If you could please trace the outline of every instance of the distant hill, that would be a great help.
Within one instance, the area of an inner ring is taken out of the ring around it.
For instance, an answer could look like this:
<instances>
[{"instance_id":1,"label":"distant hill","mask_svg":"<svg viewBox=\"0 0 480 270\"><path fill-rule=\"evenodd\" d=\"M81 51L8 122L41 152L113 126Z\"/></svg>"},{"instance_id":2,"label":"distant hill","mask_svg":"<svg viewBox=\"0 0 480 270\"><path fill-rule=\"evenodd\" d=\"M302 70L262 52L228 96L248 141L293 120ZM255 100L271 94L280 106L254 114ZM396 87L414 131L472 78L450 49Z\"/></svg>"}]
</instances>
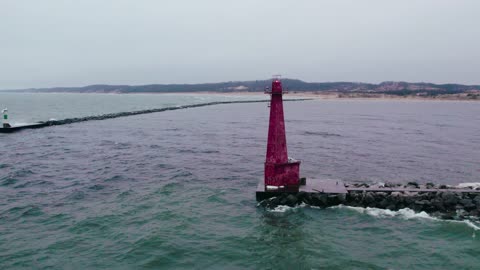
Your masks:
<instances>
[{"instance_id":1,"label":"distant hill","mask_svg":"<svg viewBox=\"0 0 480 270\"><path fill-rule=\"evenodd\" d=\"M445 94L472 93L480 93L480 85L443 84L423 83L395 82L383 82L379 84L375 84L352 82L306 82L295 79L282 79L283 84L290 92L321 92L344 93L374 93L396 95L436 95ZM235 81L215 83L193 84L162 84L140 85L135 86L127 85L92 85L81 87L63 87L16 90L14 91L31 92L62 92L85 93L170 93L193 92L263 92L266 86L270 85L271 80L258 80L254 81Z\"/></svg>"}]
</instances>

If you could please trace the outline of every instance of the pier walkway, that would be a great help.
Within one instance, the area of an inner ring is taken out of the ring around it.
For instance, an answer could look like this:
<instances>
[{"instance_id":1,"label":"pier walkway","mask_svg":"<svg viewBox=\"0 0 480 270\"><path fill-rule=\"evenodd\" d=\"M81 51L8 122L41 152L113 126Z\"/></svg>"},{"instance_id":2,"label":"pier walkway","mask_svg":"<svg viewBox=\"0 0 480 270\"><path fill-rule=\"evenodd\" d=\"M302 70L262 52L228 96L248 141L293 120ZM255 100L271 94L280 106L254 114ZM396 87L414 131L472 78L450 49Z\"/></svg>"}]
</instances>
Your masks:
<instances>
[{"instance_id":1,"label":"pier walkway","mask_svg":"<svg viewBox=\"0 0 480 270\"><path fill-rule=\"evenodd\" d=\"M480 190L471 189L449 188L442 189L440 188L431 189L423 188L398 188L400 187L392 188L388 187L378 188L355 187L354 187L346 187L347 192L354 191L379 192L449 192L470 193L480 193Z\"/></svg>"}]
</instances>

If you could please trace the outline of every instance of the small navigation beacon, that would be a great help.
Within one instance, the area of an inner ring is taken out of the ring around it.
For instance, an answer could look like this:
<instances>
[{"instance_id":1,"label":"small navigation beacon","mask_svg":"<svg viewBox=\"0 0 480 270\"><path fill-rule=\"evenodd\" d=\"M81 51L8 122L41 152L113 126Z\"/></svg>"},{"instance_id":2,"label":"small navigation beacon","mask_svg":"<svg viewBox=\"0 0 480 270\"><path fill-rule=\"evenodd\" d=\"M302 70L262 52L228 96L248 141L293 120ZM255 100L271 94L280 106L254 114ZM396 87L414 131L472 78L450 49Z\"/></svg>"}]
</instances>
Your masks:
<instances>
[{"instance_id":1,"label":"small navigation beacon","mask_svg":"<svg viewBox=\"0 0 480 270\"><path fill-rule=\"evenodd\" d=\"M6 108L2 110L2 112L3 118L2 116L3 122L3 128L9 128L11 127L9 123L8 122L8 109Z\"/></svg>"}]
</instances>

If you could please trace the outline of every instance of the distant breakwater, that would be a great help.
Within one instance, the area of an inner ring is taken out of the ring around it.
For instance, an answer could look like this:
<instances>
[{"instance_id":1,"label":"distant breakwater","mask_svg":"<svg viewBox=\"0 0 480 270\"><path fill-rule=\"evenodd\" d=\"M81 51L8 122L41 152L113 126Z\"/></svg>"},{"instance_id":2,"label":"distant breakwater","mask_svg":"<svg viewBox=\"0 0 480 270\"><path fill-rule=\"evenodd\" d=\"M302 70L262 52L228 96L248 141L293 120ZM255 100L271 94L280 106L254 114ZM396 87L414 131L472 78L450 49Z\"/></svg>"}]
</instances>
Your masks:
<instances>
[{"instance_id":1,"label":"distant breakwater","mask_svg":"<svg viewBox=\"0 0 480 270\"><path fill-rule=\"evenodd\" d=\"M30 127L35 128L40 128L52 126L64 125L83 122L89 121L100 120L104 120L123 117L145 114L161 112L168 111L185 109L201 107L226 104L254 103L261 103L268 102L271 100L246 100L242 101L221 101L204 103L188 105L182 105L170 107L143 110L127 112L123 112L106 114L95 116L91 116L75 118L69 118L61 120L51 120L43 122L39 122L39 124L33 125ZM287 99L283 101L301 101L310 100L312 99ZM29 126L24 126L23 129L29 128Z\"/></svg>"},{"instance_id":2,"label":"distant breakwater","mask_svg":"<svg viewBox=\"0 0 480 270\"><path fill-rule=\"evenodd\" d=\"M301 192L295 193L283 193L278 196L270 198L260 202L259 205L271 209L281 205L286 205L292 207L303 204L324 208L339 205L343 205L355 207L365 207L385 209L396 211L406 208L412 209L416 212L425 212L443 219L458 219L463 220L465 219L480 220L480 187L457 188L444 185L436 185L432 183L421 185L414 182L411 182L405 185L399 184L387 184L384 186L371 186L364 183L346 184L348 193L344 194L314 193Z\"/></svg>"}]
</instances>

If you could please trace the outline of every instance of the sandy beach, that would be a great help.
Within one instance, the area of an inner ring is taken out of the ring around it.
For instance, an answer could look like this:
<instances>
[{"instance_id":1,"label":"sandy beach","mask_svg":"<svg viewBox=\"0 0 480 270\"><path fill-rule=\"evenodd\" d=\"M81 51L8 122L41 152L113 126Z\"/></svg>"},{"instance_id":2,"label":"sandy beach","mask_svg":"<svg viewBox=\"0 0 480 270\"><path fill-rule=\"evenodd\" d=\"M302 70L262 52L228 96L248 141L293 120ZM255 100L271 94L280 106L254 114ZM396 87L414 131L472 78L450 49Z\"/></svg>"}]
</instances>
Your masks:
<instances>
[{"instance_id":1,"label":"sandy beach","mask_svg":"<svg viewBox=\"0 0 480 270\"><path fill-rule=\"evenodd\" d=\"M286 93L285 98L291 97L298 98L305 98L325 100L393 100L416 101L480 101L480 98L469 97L467 94L449 94L433 96L424 96L410 95L404 96L381 94L357 93L352 93L346 94L342 93L322 92L302 92L295 91ZM219 92L207 91L205 92L184 92L180 93L176 92L158 93L161 94L184 94L188 95L199 94L217 95L228 96L257 96L255 97L266 95L262 92Z\"/></svg>"}]
</instances>

